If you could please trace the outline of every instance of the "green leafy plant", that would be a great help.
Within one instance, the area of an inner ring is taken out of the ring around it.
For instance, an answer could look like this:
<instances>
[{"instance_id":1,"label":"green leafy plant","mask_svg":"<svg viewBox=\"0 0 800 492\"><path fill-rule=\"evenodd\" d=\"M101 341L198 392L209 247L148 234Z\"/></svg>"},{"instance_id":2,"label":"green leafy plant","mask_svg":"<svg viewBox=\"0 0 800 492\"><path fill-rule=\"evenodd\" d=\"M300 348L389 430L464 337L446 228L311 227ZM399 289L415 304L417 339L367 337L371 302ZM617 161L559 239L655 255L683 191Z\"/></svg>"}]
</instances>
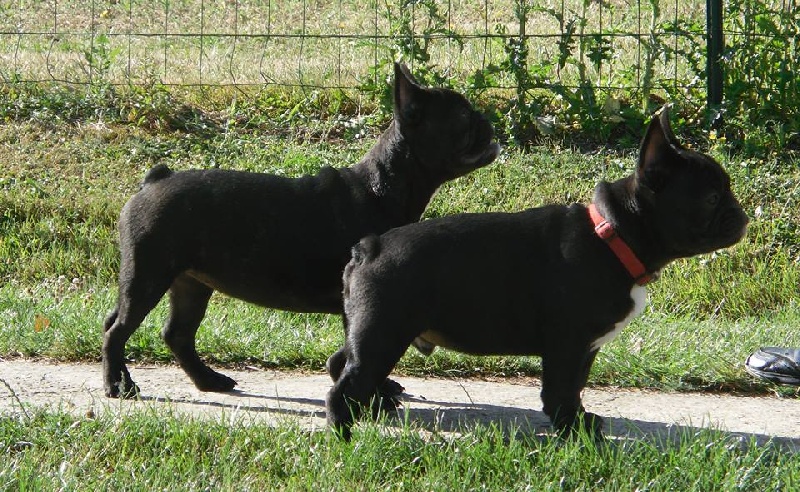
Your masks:
<instances>
[{"instance_id":1,"label":"green leafy plant","mask_svg":"<svg viewBox=\"0 0 800 492\"><path fill-rule=\"evenodd\" d=\"M800 149L800 75L797 70L800 57L800 9L795 2L778 3L761 0L734 0L726 3L726 29L729 33L722 61L725 72L725 92L724 110L730 123L729 131L735 134L729 140L743 143L744 151L753 152L762 147L767 146L783 149Z\"/></svg>"},{"instance_id":2,"label":"green leafy plant","mask_svg":"<svg viewBox=\"0 0 800 492\"><path fill-rule=\"evenodd\" d=\"M597 84L593 81L588 68L593 67L595 72L599 73L603 64L611 60L612 50L608 36L609 32L605 30L586 34L591 0L583 0L578 11L567 9L558 10L551 8L535 7L536 11L546 14L554 19L559 27L558 52L556 65L557 81L551 84L550 88L555 93L560 104L558 109L565 117L565 125L581 128L590 134L597 134L605 141L615 121L604 117L604 103L599 100L597 92ZM567 79L562 75L568 67L574 68L578 75L576 80ZM609 4L605 8L613 8Z\"/></svg>"},{"instance_id":3,"label":"green leafy plant","mask_svg":"<svg viewBox=\"0 0 800 492\"><path fill-rule=\"evenodd\" d=\"M110 47L110 42L109 37L105 34L100 34L95 36L89 48L84 51L84 56L88 65L90 81L95 84L100 83L100 84L107 83L110 69L121 52L121 48L117 47L114 48Z\"/></svg>"},{"instance_id":4,"label":"green leafy plant","mask_svg":"<svg viewBox=\"0 0 800 492\"><path fill-rule=\"evenodd\" d=\"M390 24L389 36L379 48L383 53L377 64L370 68L369 74L358 87L362 91L378 97L382 111L389 112L392 106L391 87L391 79L386 76L391 73L391 64L397 61L406 63L412 67L415 79L427 85L452 87L451 78L445 75L432 63L431 48L435 39L448 39L455 42L463 49L461 37L454 31L447 27L447 18L441 11L438 3L434 0L397 0L395 5L387 0L384 4L383 11Z\"/></svg>"},{"instance_id":5,"label":"green leafy plant","mask_svg":"<svg viewBox=\"0 0 800 492\"><path fill-rule=\"evenodd\" d=\"M516 0L514 4L514 13L520 30L516 35L508 33L507 27L503 24L495 25L495 32L503 41L504 58L498 63L492 63L471 75L467 83L467 93L472 94L479 94L493 87L501 86L509 79L514 90L505 100L505 104L495 110L494 121L500 133L506 135L515 142L523 144L531 140L532 136L537 130L538 116L542 113L545 103L541 96L532 97L531 91L544 86L545 81L554 68L553 63L547 59L536 62L531 62L526 29L529 14L534 10L533 6L522 0Z\"/></svg>"}]
</instances>

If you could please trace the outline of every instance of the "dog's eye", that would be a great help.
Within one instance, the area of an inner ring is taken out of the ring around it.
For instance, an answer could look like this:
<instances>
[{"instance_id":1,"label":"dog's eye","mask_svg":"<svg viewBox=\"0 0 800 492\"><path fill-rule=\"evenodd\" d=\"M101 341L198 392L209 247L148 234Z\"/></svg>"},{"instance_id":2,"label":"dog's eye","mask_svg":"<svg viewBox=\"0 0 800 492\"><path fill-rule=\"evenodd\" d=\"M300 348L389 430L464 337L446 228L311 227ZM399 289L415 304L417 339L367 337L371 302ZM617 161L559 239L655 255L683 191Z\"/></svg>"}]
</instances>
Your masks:
<instances>
[{"instance_id":1,"label":"dog's eye","mask_svg":"<svg viewBox=\"0 0 800 492\"><path fill-rule=\"evenodd\" d=\"M713 193L709 195L708 195L706 199L706 203L710 206L715 206L719 203L720 199L720 195L717 193Z\"/></svg>"}]
</instances>

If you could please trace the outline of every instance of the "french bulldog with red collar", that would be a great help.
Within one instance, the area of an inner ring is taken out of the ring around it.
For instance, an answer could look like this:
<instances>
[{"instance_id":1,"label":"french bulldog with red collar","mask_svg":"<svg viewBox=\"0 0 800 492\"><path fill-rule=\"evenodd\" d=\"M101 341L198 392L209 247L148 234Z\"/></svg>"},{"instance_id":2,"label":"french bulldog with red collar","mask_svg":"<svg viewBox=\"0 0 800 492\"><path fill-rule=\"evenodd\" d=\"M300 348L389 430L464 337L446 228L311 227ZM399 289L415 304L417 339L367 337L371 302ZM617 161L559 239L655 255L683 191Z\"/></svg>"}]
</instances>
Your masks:
<instances>
[{"instance_id":1,"label":"french bulldog with red collar","mask_svg":"<svg viewBox=\"0 0 800 492\"><path fill-rule=\"evenodd\" d=\"M636 172L618 181L598 183L591 205L551 205L515 213L486 213L453 215L408 225L360 240L344 273L344 316L346 339L343 349L329 359L328 368L334 383L326 398L328 423L348 440L354 417L377 394L386 398L384 381L410 344L428 352L436 346L476 355L537 355L542 357L542 407L560 434L568 434L580 425L596 435L602 436L602 418L584 411L580 395L599 349L646 307L646 286L671 261L731 246L744 236L748 219L731 190L729 176L713 158L682 146L672 133L666 108L650 124L642 143Z\"/></svg>"}]
</instances>

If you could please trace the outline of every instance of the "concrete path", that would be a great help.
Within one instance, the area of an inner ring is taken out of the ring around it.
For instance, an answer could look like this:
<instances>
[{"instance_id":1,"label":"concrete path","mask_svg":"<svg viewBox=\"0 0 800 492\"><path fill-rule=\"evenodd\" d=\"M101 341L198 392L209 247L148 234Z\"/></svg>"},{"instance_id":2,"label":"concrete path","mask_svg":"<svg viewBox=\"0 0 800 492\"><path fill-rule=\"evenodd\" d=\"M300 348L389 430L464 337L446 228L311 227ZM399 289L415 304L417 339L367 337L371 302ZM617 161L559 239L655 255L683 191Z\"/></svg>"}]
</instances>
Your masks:
<instances>
[{"instance_id":1,"label":"concrete path","mask_svg":"<svg viewBox=\"0 0 800 492\"><path fill-rule=\"evenodd\" d=\"M198 392L180 369L174 366L130 366L131 374L143 393L140 401L111 400L104 396L99 364L72 364L25 360L0 361L0 414L21 413L20 405L56 407L80 414L110 412L121 414L149 407L170 407L176 411L209 418L244 419L248 422L276 423L291 419L310 429L325 429L324 397L331 384L327 375L263 370L222 371L238 381L237 391L223 394ZM584 393L584 405L587 410L605 417L607 434L614 438L680 439L681 434L711 427L743 439L754 438L761 444L773 440L800 450L800 399L688 393L668 393L625 389L589 388ZM541 410L538 379L492 381L428 378L395 377L406 389L402 411L410 412L408 417L428 431L455 432L470 424L492 422L521 425L526 432L551 433L549 422Z\"/></svg>"}]
</instances>

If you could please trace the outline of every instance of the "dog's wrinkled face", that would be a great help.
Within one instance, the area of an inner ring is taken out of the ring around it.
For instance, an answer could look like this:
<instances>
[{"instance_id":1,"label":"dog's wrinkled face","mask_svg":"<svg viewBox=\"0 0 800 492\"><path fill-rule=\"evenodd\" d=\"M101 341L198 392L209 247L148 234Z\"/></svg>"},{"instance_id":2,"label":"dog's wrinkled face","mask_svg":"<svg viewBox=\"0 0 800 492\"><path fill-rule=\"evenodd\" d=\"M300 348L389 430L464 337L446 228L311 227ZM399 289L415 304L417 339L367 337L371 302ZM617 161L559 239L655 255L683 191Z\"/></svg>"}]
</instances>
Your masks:
<instances>
[{"instance_id":1,"label":"dog's wrinkled face","mask_svg":"<svg viewBox=\"0 0 800 492\"><path fill-rule=\"evenodd\" d=\"M432 89L419 86L413 79L405 66L396 63L395 68L395 119L402 134L412 149L426 149L426 154L423 159L430 172L448 179L453 179L490 163L497 157L500 147L493 139L493 129L488 120L481 114L474 110L466 98L456 92L444 89ZM451 145L441 145L440 142L451 142Z\"/></svg>"},{"instance_id":2,"label":"dog's wrinkled face","mask_svg":"<svg viewBox=\"0 0 800 492\"><path fill-rule=\"evenodd\" d=\"M659 235L659 240L674 257L686 257L709 252L732 245L739 241L745 233L748 219L731 190L729 177L720 164L707 155L685 148L676 140L669 125L668 113L665 109L658 118L654 118L642 143L637 174L637 192L641 203L645 204L653 215L652 222Z\"/></svg>"}]
</instances>

